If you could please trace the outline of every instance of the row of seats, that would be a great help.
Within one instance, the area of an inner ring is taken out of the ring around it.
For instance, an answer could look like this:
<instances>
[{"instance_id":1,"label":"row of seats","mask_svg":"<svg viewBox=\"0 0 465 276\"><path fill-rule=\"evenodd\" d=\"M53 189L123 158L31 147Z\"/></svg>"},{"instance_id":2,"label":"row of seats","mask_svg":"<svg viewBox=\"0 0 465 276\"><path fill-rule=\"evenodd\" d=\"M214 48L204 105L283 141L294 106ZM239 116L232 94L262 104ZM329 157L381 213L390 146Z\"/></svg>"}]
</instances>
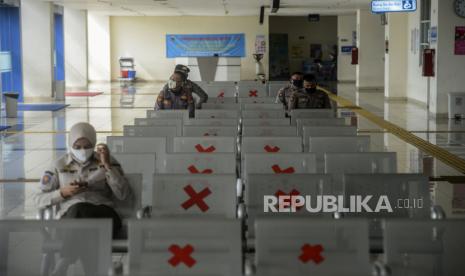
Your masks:
<instances>
[{"instance_id":1,"label":"row of seats","mask_svg":"<svg viewBox=\"0 0 465 276\"><path fill-rule=\"evenodd\" d=\"M7 259L0 261L0 272L22 271L28 267L14 266L18 252L38 261L36 268L50 272L56 252L63 252L67 233L79 235L79 243L73 248L82 248L81 264L91 256L99 259L98 263L83 265L85 269L92 269L91 275L107 275L111 264L111 251L125 247L129 255L128 275L303 275L370 275L374 266L381 276L387 266L394 275L458 275L455 269L463 266L457 258L464 247L463 237L457 237L465 228L464 221L429 221L431 202L428 189L428 177L416 174L397 174L396 154L387 152L370 152L370 137L358 136L356 128L347 126L344 119L336 118L332 110L298 110L291 112L291 120L280 109L239 109L197 109L195 118L189 119L186 111L148 111L147 118L135 119L135 126L125 126L123 136L109 136L106 141L113 155L122 164L132 188L133 198L129 201L115 203L128 229L123 241L112 241L110 221L71 221L3 222L7 227L0 228L0 241L8 241ZM302 208L290 213L265 212L265 195L340 196L349 201L353 195L378 197L385 195L392 199L423 199L421 208L395 208L392 213L341 213L337 211L326 213L311 213ZM37 245L36 251L21 246L24 229L30 229L30 244ZM370 252L384 253L381 262L374 262ZM77 266L70 275L79 275L83 268ZM401 233L404 226L412 227L408 233Z\"/></svg>"},{"instance_id":2,"label":"row of seats","mask_svg":"<svg viewBox=\"0 0 465 276\"><path fill-rule=\"evenodd\" d=\"M273 81L264 83L260 81L244 81L236 82L230 81L216 82L198 81L197 84L208 94L210 98L214 99L218 99L218 102L228 103L236 102L235 97L239 98L239 100L246 98L251 98L255 99L269 97L274 97L278 94L278 90L290 83L287 81Z\"/></svg>"}]
</instances>

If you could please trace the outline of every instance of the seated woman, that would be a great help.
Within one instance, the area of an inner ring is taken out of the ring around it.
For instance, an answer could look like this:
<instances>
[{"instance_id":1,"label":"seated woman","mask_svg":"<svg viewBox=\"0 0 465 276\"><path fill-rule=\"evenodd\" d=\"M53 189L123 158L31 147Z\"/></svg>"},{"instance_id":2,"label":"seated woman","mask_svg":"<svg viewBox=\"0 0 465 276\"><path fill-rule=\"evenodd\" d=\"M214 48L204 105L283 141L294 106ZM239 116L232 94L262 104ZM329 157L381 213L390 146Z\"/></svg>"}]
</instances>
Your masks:
<instances>
[{"instance_id":1,"label":"seated woman","mask_svg":"<svg viewBox=\"0 0 465 276\"><path fill-rule=\"evenodd\" d=\"M113 222L113 236L120 230L122 225L120 217L113 208L113 198L120 200L125 200L130 192L129 184L119 163L110 156L108 148L105 144L99 144L95 153L94 149L96 142L96 132L92 125L85 123L77 123L71 128L68 141L70 152L55 161L53 166L45 172L40 181L40 191L34 195L34 200L40 208L56 205L58 218L111 218Z\"/></svg>"}]
</instances>

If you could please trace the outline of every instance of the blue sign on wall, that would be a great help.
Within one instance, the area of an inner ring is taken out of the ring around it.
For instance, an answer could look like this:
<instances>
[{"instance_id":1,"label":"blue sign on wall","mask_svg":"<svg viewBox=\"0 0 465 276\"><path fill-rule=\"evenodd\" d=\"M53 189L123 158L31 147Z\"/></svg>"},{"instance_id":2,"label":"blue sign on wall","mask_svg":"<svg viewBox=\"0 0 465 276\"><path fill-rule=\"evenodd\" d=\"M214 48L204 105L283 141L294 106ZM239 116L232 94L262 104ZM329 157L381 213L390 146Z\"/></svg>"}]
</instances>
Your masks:
<instances>
[{"instance_id":1,"label":"blue sign on wall","mask_svg":"<svg viewBox=\"0 0 465 276\"><path fill-rule=\"evenodd\" d=\"M353 46L341 46L341 53L345 54L350 53L351 53L353 48L355 47Z\"/></svg>"},{"instance_id":2,"label":"blue sign on wall","mask_svg":"<svg viewBox=\"0 0 465 276\"><path fill-rule=\"evenodd\" d=\"M166 49L168 58L185 57L210 57L214 56L223 57L245 57L245 34L207 34L203 35L199 34L189 35L182 35L166 34Z\"/></svg>"},{"instance_id":3,"label":"blue sign on wall","mask_svg":"<svg viewBox=\"0 0 465 276\"><path fill-rule=\"evenodd\" d=\"M416 0L373 0L372 3L372 12L375 13L398 12L413 12L417 10Z\"/></svg>"}]
</instances>

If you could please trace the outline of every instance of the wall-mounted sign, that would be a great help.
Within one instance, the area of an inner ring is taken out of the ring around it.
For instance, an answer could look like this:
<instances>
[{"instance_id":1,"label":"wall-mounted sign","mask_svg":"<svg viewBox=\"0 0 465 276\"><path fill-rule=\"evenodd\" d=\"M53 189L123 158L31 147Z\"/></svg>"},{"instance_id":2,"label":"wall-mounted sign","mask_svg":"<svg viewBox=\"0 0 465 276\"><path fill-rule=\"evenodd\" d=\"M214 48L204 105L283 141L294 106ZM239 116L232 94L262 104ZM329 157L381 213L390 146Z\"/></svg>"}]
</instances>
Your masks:
<instances>
[{"instance_id":1,"label":"wall-mounted sign","mask_svg":"<svg viewBox=\"0 0 465 276\"><path fill-rule=\"evenodd\" d=\"M399 12L413 12L417 10L416 0L373 0L371 5L373 14L374 13L378 13Z\"/></svg>"},{"instance_id":2,"label":"wall-mounted sign","mask_svg":"<svg viewBox=\"0 0 465 276\"><path fill-rule=\"evenodd\" d=\"M436 26L434 26L430 28L429 33L429 42L432 43L436 43L438 38L438 30Z\"/></svg>"},{"instance_id":3,"label":"wall-mounted sign","mask_svg":"<svg viewBox=\"0 0 465 276\"><path fill-rule=\"evenodd\" d=\"M188 34L184 35L166 34L166 49L168 58L185 57L210 57L214 56L223 57L245 57L245 34Z\"/></svg>"},{"instance_id":4,"label":"wall-mounted sign","mask_svg":"<svg viewBox=\"0 0 465 276\"><path fill-rule=\"evenodd\" d=\"M465 26L457 26L455 32L455 55L465 55Z\"/></svg>"},{"instance_id":5,"label":"wall-mounted sign","mask_svg":"<svg viewBox=\"0 0 465 276\"><path fill-rule=\"evenodd\" d=\"M266 39L264 35L258 35L256 36L255 45L255 53L258 54L265 54L266 52Z\"/></svg>"},{"instance_id":6,"label":"wall-mounted sign","mask_svg":"<svg viewBox=\"0 0 465 276\"><path fill-rule=\"evenodd\" d=\"M348 55L350 55L354 46L341 46L341 54Z\"/></svg>"}]
</instances>

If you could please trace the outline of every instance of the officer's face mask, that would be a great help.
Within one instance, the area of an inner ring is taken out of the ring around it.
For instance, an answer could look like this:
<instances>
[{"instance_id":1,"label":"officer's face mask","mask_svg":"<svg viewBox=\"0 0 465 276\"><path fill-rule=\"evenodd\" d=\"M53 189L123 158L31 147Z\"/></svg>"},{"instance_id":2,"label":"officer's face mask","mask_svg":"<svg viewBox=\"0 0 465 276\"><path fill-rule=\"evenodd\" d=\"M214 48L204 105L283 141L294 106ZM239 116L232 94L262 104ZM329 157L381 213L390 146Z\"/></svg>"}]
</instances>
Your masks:
<instances>
[{"instance_id":1,"label":"officer's face mask","mask_svg":"<svg viewBox=\"0 0 465 276\"><path fill-rule=\"evenodd\" d=\"M291 82L292 85L298 88L302 88L303 86L303 80L300 80L292 79Z\"/></svg>"},{"instance_id":2,"label":"officer's face mask","mask_svg":"<svg viewBox=\"0 0 465 276\"><path fill-rule=\"evenodd\" d=\"M172 90L176 90L178 86L178 82L177 82L174 80L170 79L168 82L168 88Z\"/></svg>"},{"instance_id":3,"label":"officer's face mask","mask_svg":"<svg viewBox=\"0 0 465 276\"><path fill-rule=\"evenodd\" d=\"M71 148L71 152L75 158L79 161L84 163L90 159L94 152L94 150L93 148L87 149L82 149L84 148L78 149Z\"/></svg>"}]
</instances>

